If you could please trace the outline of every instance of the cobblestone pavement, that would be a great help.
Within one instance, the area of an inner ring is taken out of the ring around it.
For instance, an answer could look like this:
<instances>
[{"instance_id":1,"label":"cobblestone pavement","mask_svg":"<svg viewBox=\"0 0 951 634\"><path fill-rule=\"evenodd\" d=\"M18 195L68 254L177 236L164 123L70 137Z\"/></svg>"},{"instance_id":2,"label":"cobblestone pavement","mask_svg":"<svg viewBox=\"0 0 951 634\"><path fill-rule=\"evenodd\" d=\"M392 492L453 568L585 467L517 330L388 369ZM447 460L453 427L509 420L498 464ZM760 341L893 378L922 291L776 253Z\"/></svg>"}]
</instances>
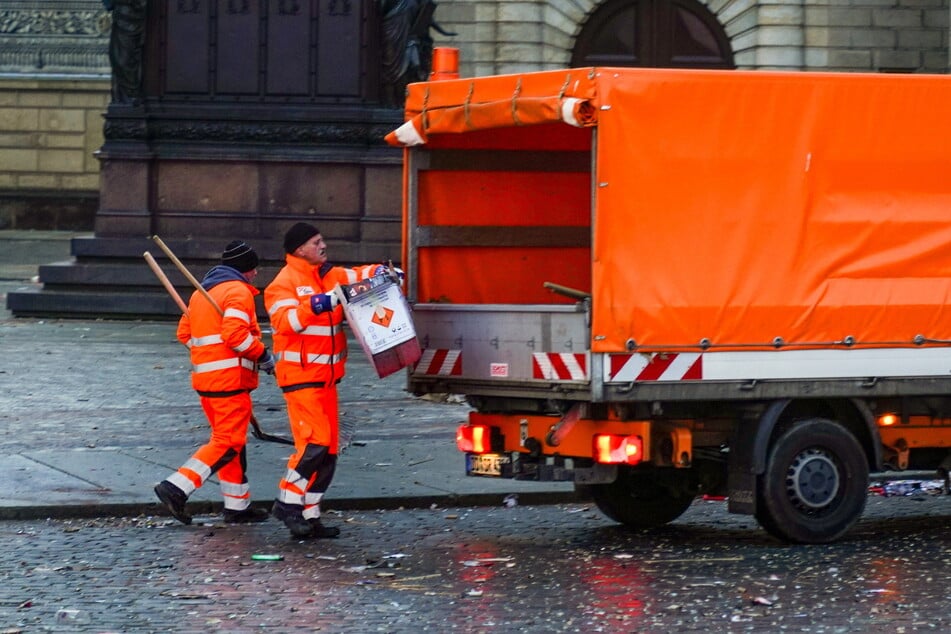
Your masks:
<instances>
[{"instance_id":1,"label":"cobblestone pavement","mask_svg":"<svg viewBox=\"0 0 951 634\"><path fill-rule=\"evenodd\" d=\"M947 631L951 624L951 590L946 582L951 545L946 528L951 502L947 497L871 498L868 511L856 530L836 545L788 547L769 538L750 518L726 514L724 503L700 501L668 527L640 534L624 531L584 504L331 513L327 521L343 527L341 539L310 542L290 541L277 521L240 527L199 522L187 528L164 518L144 518L0 523L4 548L0 560L0 632L188 632L554 632L894 632ZM283 557L272 561L254 559L261 554Z\"/></svg>"}]
</instances>

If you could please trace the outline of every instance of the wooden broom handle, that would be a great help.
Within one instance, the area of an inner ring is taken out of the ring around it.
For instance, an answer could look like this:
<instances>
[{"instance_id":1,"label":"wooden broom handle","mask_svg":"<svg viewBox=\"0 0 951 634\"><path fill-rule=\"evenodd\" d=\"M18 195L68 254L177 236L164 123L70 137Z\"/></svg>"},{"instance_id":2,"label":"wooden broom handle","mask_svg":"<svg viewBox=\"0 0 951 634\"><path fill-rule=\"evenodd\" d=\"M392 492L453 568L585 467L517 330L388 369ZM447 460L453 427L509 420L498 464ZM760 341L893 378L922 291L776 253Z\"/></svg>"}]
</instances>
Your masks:
<instances>
[{"instance_id":1,"label":"wooden broom handle","mask_svg":"<svg viewBox=\"0 0 951 634\"><path fill-rule=\"evenodd\" d=\"M200 292L222 317L224 312L208 292L192 274L188 270L185 266L158 235L153 235L152 238L165 254L176 266L196 290Z\"/></svg>"},{"instance_id":2,"label":"wooden broom handle","mask_svg":"<svg viewBox=\"0 0 951 634\"><path fill-rule=\"evenodd\" d=\"M170 295L179 307L184 315L188 314L187 306L184 301L175 289L168 278L159 266L150 252L145 251L143 256L150 267Z\"/></svg>"}]
</instances>

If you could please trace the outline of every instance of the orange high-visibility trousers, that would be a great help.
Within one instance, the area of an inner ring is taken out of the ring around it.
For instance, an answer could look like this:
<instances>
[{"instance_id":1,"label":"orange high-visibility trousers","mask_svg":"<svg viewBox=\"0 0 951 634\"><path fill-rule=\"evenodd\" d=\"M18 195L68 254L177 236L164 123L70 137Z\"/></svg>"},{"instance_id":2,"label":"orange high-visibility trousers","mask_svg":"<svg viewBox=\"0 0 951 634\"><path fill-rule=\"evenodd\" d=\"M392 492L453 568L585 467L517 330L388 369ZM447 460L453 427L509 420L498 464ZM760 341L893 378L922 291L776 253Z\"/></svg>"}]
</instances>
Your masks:
<instances>
[{"instance_id":1,"label":"orange high-visibility trousers","mask_svg":"<svg viewBox=\"0 0 951 634\"><path fill-rule=\"evenodd\" d=\"M188 495L201 486L213 474L218 473L225 509L239 511L248 508L250 501L250 492L246 472L246 448L247 430L252 413L252 404L250 392L225 397L212 397L200 396L201 405L211 426L211 439L196 451L191 458L167 479Z\"/></svg>"},{"instance_id":2,"label":"orange high-visibility trousers","mask_svg":"<svg viewBox=\"0 0 951 634\"><path fill-rule=\"evenodd\" d=\"M328 388L307 388L284 393L288 409L291 430L294 438L296 453L289 459L287 471L279 484L278 500L285 504L303 507L303 515L305 519L320 517L320 501L329 487L336 467L339 435L338 396L335 385Z\"/></svg>"}]
</instances>

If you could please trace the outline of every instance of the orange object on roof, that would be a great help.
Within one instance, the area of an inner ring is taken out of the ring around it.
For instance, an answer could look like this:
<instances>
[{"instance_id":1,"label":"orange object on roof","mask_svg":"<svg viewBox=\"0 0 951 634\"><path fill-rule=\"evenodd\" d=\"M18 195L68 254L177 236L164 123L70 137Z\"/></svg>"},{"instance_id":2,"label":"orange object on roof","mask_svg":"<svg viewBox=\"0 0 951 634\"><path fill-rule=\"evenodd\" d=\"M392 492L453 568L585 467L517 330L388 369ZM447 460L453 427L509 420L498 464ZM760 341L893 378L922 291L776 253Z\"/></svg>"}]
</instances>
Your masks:
<instances>
[{"instance_id":1,"label":"orange object on roof","mask_svg":"<svg viewBox=\"0 0 951 634\"><path fill-rule=\"evenodd\" d=\"M425 201L455 201L455 219L501 216L484 224L529 225L554 222L537 210L554 207L559 227L589 224L591 244L564 249L565 260L539 250L549 267L544 279L592 292L592 351L642 350L701 349L760 349L786 347L947 345L951 338L951 76L591 68L411 84L404 133L436 150L498 150L531 152L544 160L545 152L593 152L593 168L587 178L559 175L559 185L571 190L554 195L529 191L539 187L534 175L522 173L476 180L483 191L497 182L510 189L485 196L495 207L484 206L478 187L459 195L459 179L436 171L426 184ZM485 288L513 288L537 302L538 271L530 246L514 253L482 245L510 265L488 266L478 285ZM467 249L457 265L445 248L435 260L420 253L421 276L468 274L476 256ZM503 303L477 291L452 301ZM439 206L419 212L440 224ZM518 201L500 212L501 200ZM536 124L545 134L526 132ZM583 136L575 125L589 126Z\"/></svg>"}]
</instances>

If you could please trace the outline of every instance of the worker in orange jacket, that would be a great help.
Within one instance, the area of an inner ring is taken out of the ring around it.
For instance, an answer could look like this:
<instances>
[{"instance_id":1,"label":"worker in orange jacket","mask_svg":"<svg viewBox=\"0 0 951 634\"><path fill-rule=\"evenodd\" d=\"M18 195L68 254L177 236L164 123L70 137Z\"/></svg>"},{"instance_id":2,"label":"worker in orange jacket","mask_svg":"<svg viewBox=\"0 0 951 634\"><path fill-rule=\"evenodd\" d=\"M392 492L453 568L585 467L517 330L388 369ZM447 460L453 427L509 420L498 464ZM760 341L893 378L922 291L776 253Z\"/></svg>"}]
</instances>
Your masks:
<instances>
[{"instance_id":1,"label":"worker in orange jacket","mask_svg":"<svg viewBox=\"0 0 951 634\"><path fill-rule=\"evenodd\" d=\"M224 501L224 520L230 523L263 522L268 516L267 510L250 507L250 492L246 472L246 437L252 411L250 392L258 386L258 370L274 373L274 359L262 341L256 314L254 297L260 292L250 284L257 274L258 256L244 241L232 241L222 254L221 264L208 271L201 283L217 306L197 290L191 297L187 313L178 321L177 338L190 349L192 368L192 386L198 393L202 407L211 427L210 441L198 449L188 461L154 488L159 499L179 521L190 525L191 517L186 510L186 498L217 472Z\"/></svg>"},{"instance_id":2,"label":"worker in orange jacket","mask_svg":"<svg viewBox=\"0 0 951 634\"><path fill-rule=\"evenodd\" d=\"M282 520L295 538L326 538L339 536L339 528L325 525L320 518L320 503L332 480L337 461L339 430L337 383L344 377L347 346L343 325L343 311L333 290L339 284L350 284L385 271L386 267L376 264L348 268L333 266L327 261L327 247L318 229L308 223L297 223L288 230L284 239L286 264L264 291L264 300L272 328L277 381L285 396L296 452L289 460L286 473L280 482L278 496L271 513Z\"/></svg>"}]
</instances>

